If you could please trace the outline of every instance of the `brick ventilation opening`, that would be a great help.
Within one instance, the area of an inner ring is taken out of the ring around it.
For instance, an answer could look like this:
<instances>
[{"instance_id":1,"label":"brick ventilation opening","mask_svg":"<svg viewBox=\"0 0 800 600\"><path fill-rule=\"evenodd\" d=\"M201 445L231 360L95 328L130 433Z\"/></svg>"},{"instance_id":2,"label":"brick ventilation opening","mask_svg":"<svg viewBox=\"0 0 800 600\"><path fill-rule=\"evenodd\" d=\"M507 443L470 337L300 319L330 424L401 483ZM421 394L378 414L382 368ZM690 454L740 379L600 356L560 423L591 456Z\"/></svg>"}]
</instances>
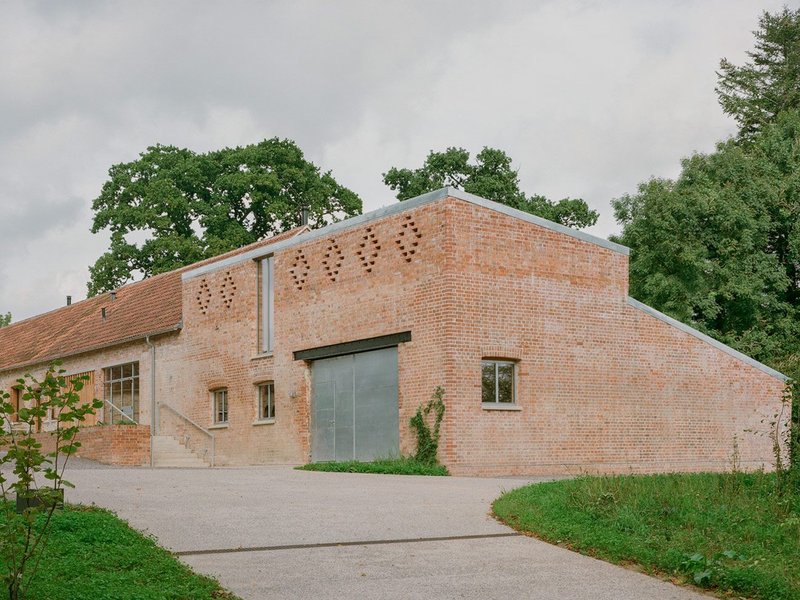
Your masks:
<instances>
[{"instance_id":1,"label":"brick ventilation opening","mask_svg":"<svg viewBox=\"0 0 800 600\"><path fill-rule=\"evenodd\" d=\"M206 279L202 279L196 297L198 305L202 314L207 314L212 295L208 283Z\"/></svg>"},{"instance_id":2,"label":"brick ventilation opening","mask_svg":"<svg viewBox=\"0 0 800 600\"><path fill-rule=\"evenodd\" d=\"M422 236L417 225L410 215L405 215L405 219L398 234L396 241L399 250L406 262L411 262L413 256L416 252L419 242L419 240Z\"/></svg>"},{"instance_id":3,"label":"brick ventilation opening","mask_svg":"<svg viewBox=\"0 0 800 600\"><path fill-rule=\"evenodd\" d=\"M230 308L237 288L233 279L230 271L227 271L220 286L220 294L223 304L226 308Z\"/></svg>"},{"instance_id":4,"label":"brick ventilation opening","mask_svg":"<svg viewBox=\"0 0 800 600\"><path fill-rule=\"evenodd\" d=\"M298 249L295 253L294 261L289 271L291 273L295 287L299 290L302 290L307 278L310 268L308 261L302 249Z\"/></svg>"},{"instance_id":5,"label":"brick ventilation opening","mask_svg":"<svg viewBox=\"0 0 800 600\"><path fill-rule=\"evenodd\" d=\"M322 262L324 271L331 282L335 282L339 273L339 270L342 266L344 254L338 245L335 239L330 239Z\"/></svg>"},{"instance_id":6,"label":"brick ventilation opening","mask_svg":"<svg viewBox=\"0 0 800 600\"><path fill-rule=\"evenodd\" d=\"M374 231L372 227L367 227L360 243L360 249L356 252L366 273L370 273L381 248Z\"/></svg>"}]
</instances>

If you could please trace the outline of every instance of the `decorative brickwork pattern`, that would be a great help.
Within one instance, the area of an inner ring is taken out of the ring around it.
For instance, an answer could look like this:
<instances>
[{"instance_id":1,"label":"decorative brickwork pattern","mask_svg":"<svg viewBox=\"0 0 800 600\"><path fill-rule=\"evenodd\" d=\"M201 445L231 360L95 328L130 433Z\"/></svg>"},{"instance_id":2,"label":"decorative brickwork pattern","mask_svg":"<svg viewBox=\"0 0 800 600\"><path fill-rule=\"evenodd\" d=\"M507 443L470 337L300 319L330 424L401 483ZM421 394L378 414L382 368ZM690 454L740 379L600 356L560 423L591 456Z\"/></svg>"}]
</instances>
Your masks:
<instances>
[{"instance_id":1,"label":"decorative brickwork pattern","mask_svg":"<svg viewBox=\"0 0 800 600\"><path fill-rule=\"evenodd\" d=\"M226 271L225 276L224 276L220 285L220 297L225 308L230 308L237 289L230 271Z\"/></svg>"},{"instance_id":2,"label":"decorative brickwork pattern","mask_svg":"<svg viewBox=\"0 0 800 600\"><path fill-rule=\"evenodd\" d=\"M366 273L371 273L375 264L378 254L381 249L373 226L367 226L364 230L359 247L357 254L363 268Z\"/></svg>"},{"instance_id":3,"label":"decorative brickwork pattern","mask_svg":"<svg viewBox=\"0 0 800 600\"><path fill-rule=\"evenodd\" d=\"M294 259L290 268L289 271L292 277L294 285L298 291L301 291L306 282L310 270L310 266L304 251L301 249L297 249L294 253Z\"/></svg>"},{"instance_id":4,"label":"decorative brickwork pattern","mask_svg":"<svg viewBox=\"0 0 800 600\"><path fill-rule=\"evenodd\" d=\"M419 245L419 240L422 236L416 223L413 219L411 215L404 215L400 230L395 241L402 256L406 262L411 262L413 256L416 252Z\"/></svg>"},{"instance_id":5,"label":"decorative brickwork pattern","mask_svg":"<svg viewBox=\"0 0 800 600\"><path fill-rule=\"evenodd\" d=\"M205 315L208 311L211 302L212 294L207 280L203 279L200 283L199 288L196 294L195 298L200 310L201 314Z\"/></svg>"},{"instance_id":6,"label":"decorative brickwork pattern","mask_svg":"<svg viewBox=\"0 0 800 600\"><path fill-rule=\"evenodd\" d=\"M343 251L341 249L335 239L329 239L326 247L322 262L323 269L328 279L332 282L336 281L343 263L344 257Z\"/></svg>"}]
</instances>

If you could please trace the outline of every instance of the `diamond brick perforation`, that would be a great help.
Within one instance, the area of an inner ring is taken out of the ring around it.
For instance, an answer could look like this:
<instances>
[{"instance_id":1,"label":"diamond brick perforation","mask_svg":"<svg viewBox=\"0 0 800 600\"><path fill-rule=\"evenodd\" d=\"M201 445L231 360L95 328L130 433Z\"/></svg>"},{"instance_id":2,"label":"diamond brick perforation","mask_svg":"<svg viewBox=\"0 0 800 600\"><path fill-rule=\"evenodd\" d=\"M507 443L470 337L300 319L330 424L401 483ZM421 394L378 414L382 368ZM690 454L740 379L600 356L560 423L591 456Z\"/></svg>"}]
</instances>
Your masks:
<instances>
[{"instance_id":1,"label":"diamond brick perforation","mask_svg":"<svg viewBox=\"0 0 800 600\"><path fill-rule=\"evenodd\" d=\"M233 300L237 288L233 279L230 271L227 271L220 286L220 294L223 304L226 308L230 308L233 302Z\"/></svg>"},{"instance_id":2,"label":"diamond brick perforation","mask_svg":"<svg viewBox=\"0 0 800 600\"><path fill-rule=\"evenodd\" d=\"M410 215L404 215L404 219L395 241L402 256L406 262L411 262L413 256L416 252L419 244L419 240L422 236L418 226Z\"/></svg>"},{"instance_id":3,"label":"diamond brick perforation","mask_svg":"<svg viewBox=\"0 0 800 600\"><path fill-rule=\"evenodd\" d=\"M293 262L289 270L296 289L302 290L310 270L310 266L304 251L301 249L295 250Z\"/></svg>"},{"instance_id":4,"label":"diamond brick perforation","mask_svg":"<svg viewBox=\"0 0 800 600\"><path fill-rule=\"evenodd\" d=\"M197 293L196 298L200 311L203 315L207 314L212 295L208 282L204 277L201 282Z\"/></svg>"},{"instance_id":5,"label":"diamond brick perforation","mask_svg":"<svg viewBox=\"0 0 800 600\"><path fill-rule=\"evenodd\" d=\"M339 271L343 263L344 255L335 239L329 239L324 253L322 263L324 272L331 282L335 282L339 274Z\"/></svg>"},{"instance_id":6,"label":"diamond brick perforation","mask_svg":"<svg viewBox=\"0 0 800 600\"><path fill-rule=\"evenodd\" d=\"M366 273L371 273L381 247L378 241L375 233L373 227L366 227L360 243L357 255Z\"/></svg>"}]
</instances>

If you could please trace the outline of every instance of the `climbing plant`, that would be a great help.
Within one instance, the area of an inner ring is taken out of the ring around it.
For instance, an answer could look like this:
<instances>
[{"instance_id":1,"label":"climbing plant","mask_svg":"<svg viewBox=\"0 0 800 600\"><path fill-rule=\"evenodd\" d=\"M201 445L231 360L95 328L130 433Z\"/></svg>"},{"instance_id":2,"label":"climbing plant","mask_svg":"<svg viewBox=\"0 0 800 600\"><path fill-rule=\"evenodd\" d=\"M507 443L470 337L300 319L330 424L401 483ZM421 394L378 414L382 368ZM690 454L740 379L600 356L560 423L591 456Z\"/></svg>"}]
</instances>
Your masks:
<instances>
[{"instance_id":1,"label":"climbing plant","mask_svg":"<svg viewBox=\"0 0 800 600\"><path fill-rule=\"evenodd\" d=\"M410 419L410 423L417 435L417 447L415 459L420 462L428 464L436 464L441 424L445 410L445 406L443 401L444 387L437 386L428 402L418 408L414 416ZM431 413L433 413L433 427L429 422Z\"/></svg>"}]
</instances>

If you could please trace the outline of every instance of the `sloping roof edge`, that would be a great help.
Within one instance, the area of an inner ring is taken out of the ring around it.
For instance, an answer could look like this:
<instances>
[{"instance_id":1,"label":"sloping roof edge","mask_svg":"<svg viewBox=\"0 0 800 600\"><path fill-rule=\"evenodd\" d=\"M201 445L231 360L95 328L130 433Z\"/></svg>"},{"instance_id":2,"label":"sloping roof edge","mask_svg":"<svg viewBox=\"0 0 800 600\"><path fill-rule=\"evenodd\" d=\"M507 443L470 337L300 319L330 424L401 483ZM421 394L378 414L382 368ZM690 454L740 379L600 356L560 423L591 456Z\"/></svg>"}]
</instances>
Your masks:
<instances>
[{"instance_id":1,"label":"sloping roof edge","mask_svg":"<svg viewBox=\"0 0 800 600\"><path fill-rule=\"evenodd\" d=\"M333 234L396 214L423 206L450 197L474 204L542 227L626 255L630 252L629 248L602 238L555 223L542 218L472 194L450 187L445 187L440 189L331 224L322 228L303 233L289 239L276 242L224 259L194 269L188 268L181 276L185 280L200 276L249 260L262 258L280 250Z\"/></svg>"},{"instance_id":2,"label":"sloping roof edge","mask_svg":"<svg viewBox=\"0 0 800 600\"><path fill-rule=\"evenodd\" d=\"M135 335L90 347L73 352L66 352L40 357L35 360L0 368L0 373L27 368L32 366L44 364L65 358L76 356L101 350L148 338L175 332L180 330L183 326L182 320L174 325L149 332Z\"/></svg>"},{"instance_id":3,"label":"sloping roof edge","mask_svg":"<svg viewBox=\"0 0 800 600\"><path fill-rule=\"evenodd\" d=\"M690 326L667 315L629 296L627 298L628 304L684 332L697 338L747 364L758 369L771 376L784 382L789 381L789 377L766 365L695 329Z\"/></svg>"}]
</instances>

